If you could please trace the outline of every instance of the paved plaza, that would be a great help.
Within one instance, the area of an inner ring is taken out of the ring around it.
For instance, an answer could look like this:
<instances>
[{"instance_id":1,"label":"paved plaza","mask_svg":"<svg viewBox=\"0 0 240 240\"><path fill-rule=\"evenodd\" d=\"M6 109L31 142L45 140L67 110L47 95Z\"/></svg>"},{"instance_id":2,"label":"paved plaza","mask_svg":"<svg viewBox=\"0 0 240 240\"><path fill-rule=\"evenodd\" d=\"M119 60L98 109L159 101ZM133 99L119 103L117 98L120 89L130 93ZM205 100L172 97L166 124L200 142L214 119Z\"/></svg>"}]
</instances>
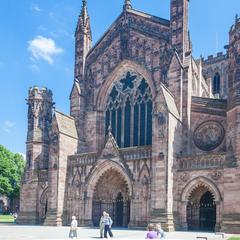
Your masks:
<instances>
[{"instance_id":1,"label":"paved plaza","mask_svg":"<svg viewBox=\"0 0 240 240\"><path fill-rule=\"evenodd\" d=\"M68 239L69 227L54 227L32 226L6 225L0 225L0 240L48 240L55 239L59 240ZM193 232L172 232L170 233L166 233L166 239L173 240L195 240L201 236L206 237L210 240L222 240L221 236L218 236L213 233ZM114 238L119 239L145 239L146 233L147 232L140 230L116 229L113 228ZM78 228L78 239L99 239L99 230L95 228ZM226 240L230 235L225 235Z\"/></svg>"}]
</instances>

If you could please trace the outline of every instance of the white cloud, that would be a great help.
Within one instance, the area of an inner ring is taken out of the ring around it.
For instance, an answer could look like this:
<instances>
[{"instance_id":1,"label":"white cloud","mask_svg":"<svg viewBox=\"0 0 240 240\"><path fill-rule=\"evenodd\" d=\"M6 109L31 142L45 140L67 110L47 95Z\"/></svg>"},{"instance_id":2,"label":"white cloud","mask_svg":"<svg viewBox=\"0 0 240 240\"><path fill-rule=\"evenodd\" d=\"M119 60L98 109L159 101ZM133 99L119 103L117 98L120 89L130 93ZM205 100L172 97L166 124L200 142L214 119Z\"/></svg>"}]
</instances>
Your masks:
<instances>
[{"instance_id":1,"label":"white cloud","mask_svg":"<svg viewBox=\"0 0 240 240\"><path fill-rule=\"evenodd\" d=\"M31 5L31 10L37 12L41 12L42 10L41 9L38 5L34 4Z\"/></svg>"},{"instance_id":2,"label":"white cloud","mask_svg":"<svg viewBox=\"0 0 240 240\"><path fill-rule=\"evenodd\" d=\"M33 72L40 72L40 69L38 65L34 64L33 63L30 67Z\"/></svg>"},{"instance_id":3,"label":"white cloud","mask_svg":"<svg viewBox=\"0 0 240 240\"><path fill-rule=\"evenodd\" d=\"M4 122L3 129L4 131L8 133L11 132L12 129L16 124L17 123L7 120Z\"/></svg>"},{"instance_id":4,"label":"white cloud","mask_svg":"<svg viewBox=\"0 0 240 240\"><path fill-rule=\"evenodd\" d=\"M36 60L42 59L46 60L49 64L52 64L53 62L53 57L63 52L63 49L56 46L56 44L54 40L50 38L46 38L42 36L37 36L36 38L30 41L29 42L28 49L31 53L32 54L32 58Z\"/></svg>"},{"instance_id":5,"label":"white cloud","mask_svg":"<svg viewBox=\"0 0 240 240\"><path fill-rule=\"evenodd\" d=\"M8 120L4 122L4 125L9 128L11 128L15 126L15 123Z\"/></svg>"}]
</instances>

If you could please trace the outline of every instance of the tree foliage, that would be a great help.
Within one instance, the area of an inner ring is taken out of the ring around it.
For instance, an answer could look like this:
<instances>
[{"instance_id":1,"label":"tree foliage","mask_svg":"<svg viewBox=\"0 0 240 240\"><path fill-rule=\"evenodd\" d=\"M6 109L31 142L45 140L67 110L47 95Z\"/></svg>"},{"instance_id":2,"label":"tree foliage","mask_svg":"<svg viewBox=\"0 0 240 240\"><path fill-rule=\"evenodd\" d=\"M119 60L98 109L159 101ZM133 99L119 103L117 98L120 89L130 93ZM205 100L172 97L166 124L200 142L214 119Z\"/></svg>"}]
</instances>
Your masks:
<instances>
[{"instance_id":1,"label":"tree foliage","mask_svg":"<svg viewBox=\"0 0 240 240\"><path fill-rule=\"evenodd\" d=\"M20 183L23 172L24 171L25 163L23 156L19 154L15 154L10 151L4 147L5 146L0 145L0 194L5 195L11 198L14 198L19 196Z\"/></svg>"}]
</instances>

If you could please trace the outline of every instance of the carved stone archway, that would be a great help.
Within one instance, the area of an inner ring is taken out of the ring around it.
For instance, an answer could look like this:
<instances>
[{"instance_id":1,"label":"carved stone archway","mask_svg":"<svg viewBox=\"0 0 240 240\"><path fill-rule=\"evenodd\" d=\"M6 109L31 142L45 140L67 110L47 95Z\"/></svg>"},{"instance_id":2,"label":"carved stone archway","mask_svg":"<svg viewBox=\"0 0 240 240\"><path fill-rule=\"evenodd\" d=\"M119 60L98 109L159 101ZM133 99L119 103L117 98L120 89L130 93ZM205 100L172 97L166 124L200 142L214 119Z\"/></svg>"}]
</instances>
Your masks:
<instances>
[{"instance_id":1,"label":"carved stone archway","mask_svg":"<svg viewBox=\"0 0 240 240\"><path fill-rule=\"evenodd\" d=\"M99 220L101 216L103 211L105 211L109 213L113 220L113 226L122 227L127 227L130 219L130 205L129 192L128 188L127 183L122 175L117 171L113 169L110 169L104 173L99 179L95 187L92 203L92 218L94 227L99 225Z\"/></svg>"},{"instance_id":2,"label":"carved stone archway","mask_svg":"<svg viewBox=\"0 0 240 240\"><path fill-rule=\"evenodd\" d=\"M92 224L95 224L99 217L100 212L107 211L111 214L115 221L115 224L120 226L119 222L123 221L122 222L122 226L127 226L130 220L130 204L132 193L132 184L129 176L126 170L122 164L110 160L106 160L96 165L87 181L86 188L86 199L85 197L86 205L85 220ZM122 214L128 217L122 219L118 219L115 217L117 208L119 212L120 207L122 208L123 212ZM117 204L121 196L123 202L117 205ZM122 204L124 206L119 206Z\"/></svg>"},{"instance_id":3,"label":"carved stone archway","mask_svg":"<svg viewBox=\"0 0 240 240\"><path fill-rule=\"evenodd\" d=\"M210 180L204 177L197 177L186 184L186 185L182 192L181 199L181 206L180 211L182 228L187 230L191 230L191 226L189 226L189 208L191 204L198 208L194 210L196 210L198 215L196 220L199 221L199 229L206 223L201 223L205 220L200 219L200 215L205 213L203 207L209 207L209 211L213 211L213 214L215 214L215 220L213 216L213 219L215 227L214 231L215 230L219 230L221 221L220 217L222 198L220 192L215 184Z\"/></svg>"}]
</instances>

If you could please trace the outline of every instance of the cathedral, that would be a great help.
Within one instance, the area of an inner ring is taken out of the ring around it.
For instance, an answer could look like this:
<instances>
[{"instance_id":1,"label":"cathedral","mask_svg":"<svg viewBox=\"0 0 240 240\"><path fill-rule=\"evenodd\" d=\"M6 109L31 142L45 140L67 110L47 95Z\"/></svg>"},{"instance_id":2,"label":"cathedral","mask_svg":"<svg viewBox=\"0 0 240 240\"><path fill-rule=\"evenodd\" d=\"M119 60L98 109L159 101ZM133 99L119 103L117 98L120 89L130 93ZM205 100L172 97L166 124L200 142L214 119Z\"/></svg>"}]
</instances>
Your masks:
<instances>
[{"instance_id":1,"label":"cathedral","mask_svg":"<svg viewBox=\"0 0 240 240\"><path fill-rule=\"evenodd\" d=\"M237 16L229 31L229 42L226 46L226 54L222 53L206 58L194 59L192 52L192 45L188 28L188 14L189 0L170 0L170 20L151 15L134 9L130 0L125 0L122 11L117 19L106 31L96 44L92 46L92 36L90 20L87 9L87 1L83 0L75 35L75 67L73 84L70 94L70 115L54 110L53 94L50 89L34 87L29 89L28 104L28 129L26 145L27 163L21 186L19 224L41 224L51 226L68 225L74 214L81 226L98 226L101 213L106 210L112 217L114 227L145 228L148 222L156 223L160 222L166 231L183 230L222 231L240 234L240 18Z\"/></svg>"}]
</instances>

